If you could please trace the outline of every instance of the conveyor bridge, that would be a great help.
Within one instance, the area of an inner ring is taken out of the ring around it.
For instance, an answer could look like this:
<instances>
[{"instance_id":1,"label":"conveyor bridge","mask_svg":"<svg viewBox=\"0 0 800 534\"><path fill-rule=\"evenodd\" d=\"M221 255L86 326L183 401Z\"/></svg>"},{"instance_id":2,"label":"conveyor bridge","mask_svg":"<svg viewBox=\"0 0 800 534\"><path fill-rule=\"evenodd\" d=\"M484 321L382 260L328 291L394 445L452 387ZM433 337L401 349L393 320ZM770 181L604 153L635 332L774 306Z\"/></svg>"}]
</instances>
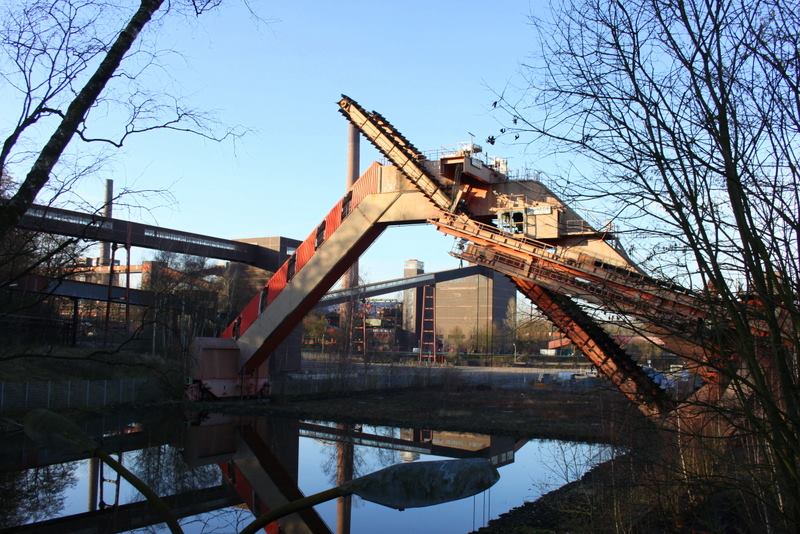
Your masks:
<instances>
[{"instance_id":1,"label":"conveyor bridge","mask_svg":"<svg viewBox=\"0 0 800 534\"><path fill-rule=\"evenodd\" d=\"M451 154L436 161L429 161L379 113L367 111L344 95L339 103L340 111L392 164L373 164L338 202L221 335L229 344L198 342L196 353L200 361L237 355L238 376L228 378L236 386L225 390L226 395L255 395L267 382L266 360L275 348L388 225L429 222L442 232L460 239L456 256L507 275L623 393L649 415L670 411L674 403L621 347L576 304L573 297L596 303L616 312L631 314L665 326L664 331L684 330L702 320L706 313L699 296L678 286L646 277L621 250L608 242L614 237L594 229L539 182L510 181L493 167L478 163L470 151ZM502 230L486 222L497 219L512 222ZM701 367L707 380L716 380L714 373ZM198 376L197 384L202 386L203 376Z\"/></svg>"}]
</instances>

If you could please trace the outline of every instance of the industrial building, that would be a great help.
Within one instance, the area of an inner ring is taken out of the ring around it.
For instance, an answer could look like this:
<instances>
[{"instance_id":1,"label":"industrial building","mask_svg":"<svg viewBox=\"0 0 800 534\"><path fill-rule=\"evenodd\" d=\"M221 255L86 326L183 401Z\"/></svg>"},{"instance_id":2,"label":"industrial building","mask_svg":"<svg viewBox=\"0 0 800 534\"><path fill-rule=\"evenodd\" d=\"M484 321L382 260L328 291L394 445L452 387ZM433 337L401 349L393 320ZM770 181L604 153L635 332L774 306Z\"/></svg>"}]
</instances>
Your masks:
<instances>
[{"instance_id":1,"label":"industrial building","mask_svg":"<svg viewBox=\"0 0 800 534\"><path fill-rule=\"evenodd\" d=\"M405 290L403 296L403 327L408 333L407 341L409 348L417 348L424 355L439 353L503 353L511 350L516 314L516 288L504 275L492 272L489 276L481 274L439 283L435 285ZM404 277L415 276L424 272L424 263L415 259L405 261Z\"/></svg>"}]
</instances>

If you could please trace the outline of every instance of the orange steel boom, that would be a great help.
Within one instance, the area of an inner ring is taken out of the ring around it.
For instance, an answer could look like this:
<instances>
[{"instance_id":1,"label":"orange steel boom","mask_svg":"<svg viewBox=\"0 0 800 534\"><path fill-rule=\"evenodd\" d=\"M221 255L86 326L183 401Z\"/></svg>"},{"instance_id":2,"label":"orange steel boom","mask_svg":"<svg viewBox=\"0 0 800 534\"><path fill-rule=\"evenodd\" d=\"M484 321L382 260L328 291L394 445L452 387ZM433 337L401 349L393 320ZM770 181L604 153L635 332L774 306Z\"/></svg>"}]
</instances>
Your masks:
<instances>
[{"instance_id":1,"label":"orange steel boom","mask_svg":"<svg viewBox=\"0 0 800 534\"><path fill-rule=\"evenodd\" d=\"M443 154L437 162L426 159L419 150L379 113L367 111L344 94L338 103L340 111L393 165L373 164L332 209L221 335L236 341L239 375L229 379L239 383L225 390L225 395L255 394L266 382L265 361L308 311L388 225L427 221L444 233L465 240L455 256L506 274L613 383L648 415L664 413L676 405L640 366L569 297L573 296L649 321L663 332L668 347L701 360L698 370L710 383L720 380L713 366L718 355L706 353L706 349L671 333L699 328L710 309L702 296L673 284L656 280L643 274L619 247L610 246L611 233L594 229L539 181L508 181L503 162L485 163L473 156L481 149L473 144L466 150ZM498 226L486 224L488 220L496 220ZM203 376L194 377L202 385Z\"/></svg>"}]
</instances>

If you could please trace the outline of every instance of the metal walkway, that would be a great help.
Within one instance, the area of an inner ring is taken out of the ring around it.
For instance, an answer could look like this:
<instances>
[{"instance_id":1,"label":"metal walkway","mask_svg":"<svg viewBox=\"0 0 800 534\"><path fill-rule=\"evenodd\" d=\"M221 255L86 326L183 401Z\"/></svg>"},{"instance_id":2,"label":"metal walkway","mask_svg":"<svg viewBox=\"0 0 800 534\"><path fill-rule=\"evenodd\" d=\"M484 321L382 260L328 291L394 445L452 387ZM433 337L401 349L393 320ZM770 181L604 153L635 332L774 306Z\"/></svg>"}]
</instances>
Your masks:
<instances>
[{"instance_id":1,"label":"metal walkway","mask_svg":"<svg viewBox=\"0 0 800 534\"><path fill-rule=\"evenodd\" d=\"M113 218L106 218L98 214L90 214L42 205L33 205L21 218L17 227L24 230L68 236L80 239L108 242L158 250L238 262L254 266L269 271L275 271L285 258L286 249L297 245L294 239L281 238L281 250L277 251L249 243L225 239Z\"/></svg>"}]
</instances>

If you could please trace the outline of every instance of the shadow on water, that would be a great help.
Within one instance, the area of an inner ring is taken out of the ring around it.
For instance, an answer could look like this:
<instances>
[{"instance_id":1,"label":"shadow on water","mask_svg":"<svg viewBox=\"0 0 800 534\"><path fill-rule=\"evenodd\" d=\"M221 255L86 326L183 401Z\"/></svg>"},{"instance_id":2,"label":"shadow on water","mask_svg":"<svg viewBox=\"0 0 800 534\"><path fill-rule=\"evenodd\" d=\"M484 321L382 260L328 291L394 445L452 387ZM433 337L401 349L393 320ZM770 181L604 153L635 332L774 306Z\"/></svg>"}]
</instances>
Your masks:
<instances>
[{"instance_id":1,"label":"shadow on water","mask_svg":"<svg viewBox=\"0 0 800 534\"><path fill-rule=\"evenodd\" d=\"M440 459L483 458L499 469L501 477L497 485L474 496L426 508L414 508L402 512L371 503L353 495L303 510L279 520L282 531L317 533L373 532L379 524L382 534L394 532L468 532L485 524L488 520L549 490L579 478L585 471L614 454L605 446L427 429L383 427L290 419L282 417L212 414L188 418L179 412L119 414L80 421L80 429L154 490L173 512L186 532L239 532L257 516L293 501L396 464ZM29 441L20 431L6 434L0 445L0 532L120 532L140 529L167 531L161 516L102 460L61 448L42 448ZM275 522L267 527L266 532L279 532Z\"/></svg>"}]
</instances>

